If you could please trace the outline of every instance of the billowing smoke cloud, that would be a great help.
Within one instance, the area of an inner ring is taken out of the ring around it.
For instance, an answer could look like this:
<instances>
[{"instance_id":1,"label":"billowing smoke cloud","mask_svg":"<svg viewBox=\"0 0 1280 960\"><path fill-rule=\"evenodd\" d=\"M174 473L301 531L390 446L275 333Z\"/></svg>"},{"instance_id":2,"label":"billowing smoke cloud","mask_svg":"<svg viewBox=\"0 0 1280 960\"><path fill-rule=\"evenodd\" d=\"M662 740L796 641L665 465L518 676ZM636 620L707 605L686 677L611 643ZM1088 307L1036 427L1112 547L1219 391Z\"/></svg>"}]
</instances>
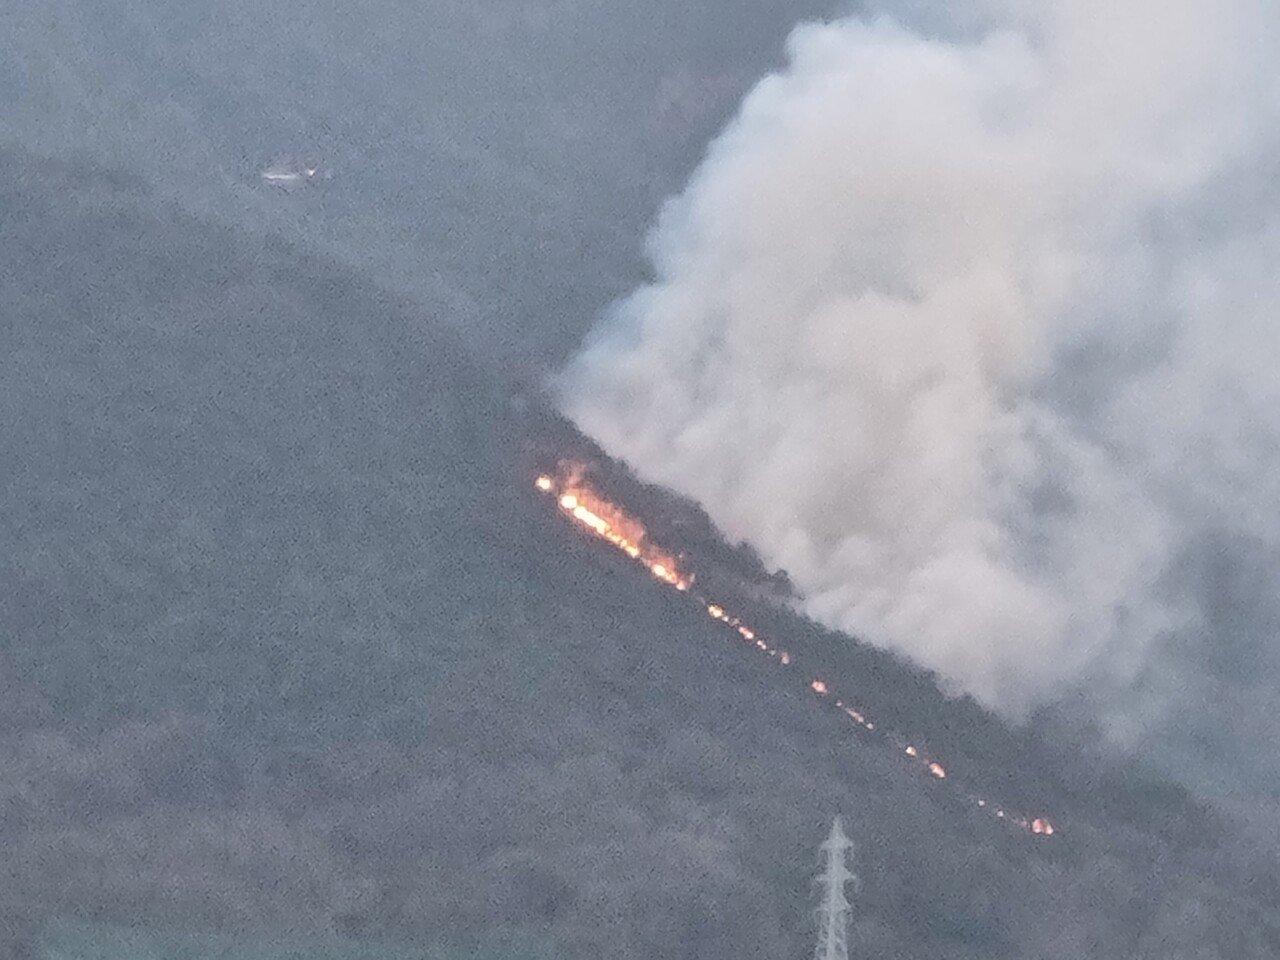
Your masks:
<instances>
[{"instance_id":1,"label":"billowing smoke cloud","mask_svg":"<svg viewBox=\"0 0 1280 960\"><path fill-rule=\"evenodd\" d=\"M618 305L561 381L567 412L642 473L700 499L719 523L790 573L816 617L905 651L991 703L1015 712L1089 678L1123 687L1141 676L1152 699L1160 700L1154 651L1213 630L1215 615L1203 590L1205 544L1230 572L1242 531L1256 538L1250 563L1277 566L1280 426L1279 281L1280 195L1275 188L1277 14L1260 2L989 3L981 21L941 30L899 19L856 17L794 31L787 69L758 83L681 196L669 202L649 240L655 279Z\"/></svg>"}]
</instances>

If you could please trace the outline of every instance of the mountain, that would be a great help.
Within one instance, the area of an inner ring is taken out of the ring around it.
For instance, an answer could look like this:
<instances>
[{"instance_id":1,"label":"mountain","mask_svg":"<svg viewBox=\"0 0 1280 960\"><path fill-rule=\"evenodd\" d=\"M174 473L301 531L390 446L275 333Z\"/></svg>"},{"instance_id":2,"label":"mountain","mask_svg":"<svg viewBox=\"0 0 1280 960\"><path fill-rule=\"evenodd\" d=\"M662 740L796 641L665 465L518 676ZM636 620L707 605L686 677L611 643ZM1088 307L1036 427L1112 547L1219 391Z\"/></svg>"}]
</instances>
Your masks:
<instances>
[{"instance_id":1,"label":"mountain","mask_svg":"<svg viewBox=\"0 0 1280 960\"><path fill-rule=\"evenodd\" d=\"M0 64L0 93L8 105L0 143L20 145L41 157L84 157L138 174L187 212L256 233L287 236L357 267L389 288L405 292L504 363L555 364L572 350L602 305L632 286L642 271L637 240L662 198L678 186L744 91L779 58L785 36L797 19L829 13L830 0L760 0L698 4L656 0L641 7L607 0L373 0L356 5L306 0L275 7L242 0L221 3L54 0L0 10L7 55ZM320 189L292 192L263 189L259 173L281 157L309 157L332 175Z\"/></svg>"},{"instance_id":2,"label":"mountain","mask_svg":"<svg viewBox=\"0 0 1280 960\"><path fill-rule=\"evenodd\" d=\"M863 882L853 937L869 955L917 958L1266 957L1280 952L1277 869L1179 787L1040 726L1009 727L914 667L790 613L780 580L719 537L696 506L640 484L541 403L536 391L474 350L454 325L338 262L296 244L197 218L138 179L85 162L54 162L12 149L0 156L0 440L3 444L0 579L0 958L52 956L72 928L181 939L182 944L316 943L507 957L796 957L808 948L814 851L833 813L844 815ZM701 609L571 526L531 485L536 472L562 456L588 464L598 488L632 507L730 603L893 728L916 735L968 781L1017 806L1045 811L1061 828L1050 840L1003 828L865 737L807 689L808 674L788 674L734 642Z\"/></svg>"}]
</instances>

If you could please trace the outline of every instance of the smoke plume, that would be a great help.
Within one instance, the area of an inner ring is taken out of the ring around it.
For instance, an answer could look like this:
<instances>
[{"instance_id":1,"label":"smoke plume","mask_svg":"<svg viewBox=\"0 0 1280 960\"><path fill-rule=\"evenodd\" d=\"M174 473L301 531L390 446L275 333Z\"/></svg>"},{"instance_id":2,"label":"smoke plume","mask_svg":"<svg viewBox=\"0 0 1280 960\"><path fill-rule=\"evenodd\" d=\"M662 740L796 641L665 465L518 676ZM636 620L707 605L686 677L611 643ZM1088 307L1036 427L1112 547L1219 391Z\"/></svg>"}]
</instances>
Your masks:
<instances>
[{"instance_id":1,"label":"smoke plume","mask_svg":"<svg viewBox=\"0 0 1280 960\"><path fill-rule=\"evenodd\" d=\"M645 475L698 498L722 526L791 574L817 618L911 654L958 686L1013 714L1083 683L1142 689L1112 726L1167 700L1173 651L1202 651L1247 628L1222 624L1219 587L1250 591L1235 613L1261 602L1258 569L1280 570L1280 491L1274 468L1280 433L1277 323L1280 196L1275 188L1278 16L1260 1L1103 2L990 2L971 23L921 23L906 10L795 29L787 67L757 84L681 195L668 202L648 241L654 279L615 307L560 381L567 412Z\"/></svg>"}]
</instances>

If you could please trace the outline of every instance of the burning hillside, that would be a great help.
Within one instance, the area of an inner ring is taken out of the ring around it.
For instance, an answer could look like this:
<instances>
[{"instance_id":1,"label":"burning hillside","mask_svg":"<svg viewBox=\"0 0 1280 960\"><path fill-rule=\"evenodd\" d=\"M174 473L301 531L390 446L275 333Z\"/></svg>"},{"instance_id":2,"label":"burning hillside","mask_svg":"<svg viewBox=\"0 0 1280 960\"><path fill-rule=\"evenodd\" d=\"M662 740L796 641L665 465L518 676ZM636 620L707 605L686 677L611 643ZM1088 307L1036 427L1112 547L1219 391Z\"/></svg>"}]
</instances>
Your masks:
<instances>
[{"instance_id":1,"label":"burning hillside","mask_svg":"<svg viewBox=\"0 0 1280 960\"><path fill-rule=\"evenodd\" d=\"M703 609L708 617L727 627L735 638L786 669L797 665L795 654L773 640L767 639L755 628L694 587L695 577L683 555L664 549L652 542L643 523L620 505L601 496L585 478L585 470L578 464L563 465L556 474L540 474L533 483L536 489L554 499L560 513L580 529L609 544L643 567L651 577L686 595ZM1054 837L1057 828L1045 817L1016 813L978 792L959 786L942 762L898 733L879 726L868 717L867 711L835 692L831 680L811 676L806 687L819 701L828 701L862 733L867 742L893 750L934 780L946 783L967 806L1036 837Z\"/></svg>"}]
</instances>

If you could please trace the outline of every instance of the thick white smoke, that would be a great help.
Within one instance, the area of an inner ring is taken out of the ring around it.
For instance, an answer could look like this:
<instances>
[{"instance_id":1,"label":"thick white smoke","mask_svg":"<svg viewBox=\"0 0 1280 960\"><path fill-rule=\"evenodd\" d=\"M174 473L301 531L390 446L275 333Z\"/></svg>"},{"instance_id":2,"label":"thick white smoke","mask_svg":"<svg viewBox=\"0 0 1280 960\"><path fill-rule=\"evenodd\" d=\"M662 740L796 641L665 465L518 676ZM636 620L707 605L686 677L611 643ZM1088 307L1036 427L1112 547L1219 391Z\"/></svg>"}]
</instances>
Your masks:
<instances>
[{"instance_id":1,"label":"thick white smoke","mask_svg":"<svg viewBox=\"0 0 1280 960\"><path fill-rule=\"evenodd\" d=\"M1205 532L1247 530L1280 547L1280 483L1273 477L1280 445L1279 194L1271 179L1276 170L1278 15L1264 3L1230 0L1092 0L1072 4L992 2L979 22L932 33L885 17L799 27L790 39L788 68L758 85L649 237L655 280L618 305L561 380L566 411L642 474L696 497L726 530L790 573L816 617L908 653L989 702L1013 712L1090 675L1122 684L1145 668L1154 641L1204 629L1203 603L1177 583L1187 553Z\"/></svg>"}]
</instances>

